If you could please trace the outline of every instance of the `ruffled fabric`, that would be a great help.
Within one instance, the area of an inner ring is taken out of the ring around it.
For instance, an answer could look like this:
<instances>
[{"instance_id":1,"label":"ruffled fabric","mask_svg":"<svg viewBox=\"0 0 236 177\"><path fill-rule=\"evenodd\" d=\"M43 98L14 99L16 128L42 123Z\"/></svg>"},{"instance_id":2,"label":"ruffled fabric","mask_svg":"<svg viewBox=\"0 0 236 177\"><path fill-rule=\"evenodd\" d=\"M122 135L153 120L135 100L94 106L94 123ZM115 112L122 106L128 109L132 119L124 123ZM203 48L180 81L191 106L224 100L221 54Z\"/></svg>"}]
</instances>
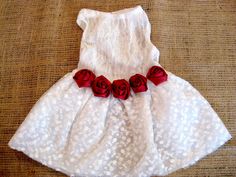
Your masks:
<instances>
[{"instance_id":1,"label":"ruffled fabric","mask_svg":"<svg viewBox=\"0 0 236 177\"><path fill-rule=\"evenodd\" d=\"M201 158L215 150L231 138L231 136L222 122L206 100L187 82L169 72L169 80L156 87L153 83L148 82L149 90L146 92L137 93L131 92L131 96L126 100L120 100L111 96L107 99L96 97L95 98L90 88L78 88L72 77L76 71L66 75L61 79L42 96L35 105L17 131L9 143L10 147L23 152L32 158L48 166L71 176L86 176L90 177L94 176L128 176L132 177L158 175L166 175L178 169L191 165Z\"/></svg>"}]
</instances>

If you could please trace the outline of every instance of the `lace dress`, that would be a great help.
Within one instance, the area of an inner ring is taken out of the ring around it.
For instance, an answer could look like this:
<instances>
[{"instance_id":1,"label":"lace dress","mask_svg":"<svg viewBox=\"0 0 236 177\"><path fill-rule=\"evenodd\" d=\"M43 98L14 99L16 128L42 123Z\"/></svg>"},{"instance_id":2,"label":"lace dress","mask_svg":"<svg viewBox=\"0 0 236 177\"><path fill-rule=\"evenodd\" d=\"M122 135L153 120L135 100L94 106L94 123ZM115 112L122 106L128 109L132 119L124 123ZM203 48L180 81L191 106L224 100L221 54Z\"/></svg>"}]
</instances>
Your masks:
<instances>
[{"instance_id":1,"label":"lace dress","mask_svg":"<svg viewBox=\"0 0 236 177\"><path fill-rule=\"evenodd\" d=\"M134 74L138 73L145 75L150 67L154 65L159 66L159 51L150 40L151 26L147 15L140 5L113 12L103 12L85 8L80 10L77 19L77 23L83 30L83 35L81 40L80 59L77 68L65 75L43 94L33 107L8 144L11 148L21 151L33 159L47 166L70 176L97 177L146 177L154 175L166 175L176 170L190 166L203 157L214 151L231 138L231 136L218 116L207 101L190 83L166 70L169 79L157 86L147 80L148 90L145 92L135 93L131 91L129 98L125 100L115 98L111 95L107 98L96 97L90 88L79 88L73 78L76 72L85 68L91 70L97 75L103 75L111 81L122 78L127 80Z\"/></svg>"}]
</instances>

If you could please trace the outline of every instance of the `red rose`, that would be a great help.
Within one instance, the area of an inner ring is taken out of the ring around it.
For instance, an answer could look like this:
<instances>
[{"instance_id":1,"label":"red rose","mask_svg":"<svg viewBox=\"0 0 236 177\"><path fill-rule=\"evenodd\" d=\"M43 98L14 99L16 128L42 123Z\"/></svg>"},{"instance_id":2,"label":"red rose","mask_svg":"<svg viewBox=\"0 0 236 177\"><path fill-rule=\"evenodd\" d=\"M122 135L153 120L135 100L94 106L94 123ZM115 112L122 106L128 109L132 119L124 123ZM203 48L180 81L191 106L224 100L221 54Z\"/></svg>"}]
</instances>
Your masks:
<instances>
[{"instance_id":1,"label":"red rose","mask_svg":"<svg viewBox=\"0 0 236 177\"><path fill-rule=\"evenodd\" d=\"M87 69L81 69L83 70L79 70L78 73L77 71L73 78L76 82L79 87L90 87L92 83L96 76L95 75L93 72Z\"/></svg>"},{"instance_id":2,"label":"red rose","mask_svg":"<svg viewBox=\"0 0 236 177\"><path fill-rule=\"evenodd\" d=\"M149 70L146 77L156 85L157 85L167 80L167 76L168 78L166 71L165 73L164 69L159 66L152 66Z\"/></svg>"},{"instance_id":3,"label":"red rose","mask_svg":"<svg viewBox=\"0 0 236 177\"><path fill-rule=\"evenodd\" d=\"M131 76L129 80L130 85L133 90L135 93L142 92L146 91L148 89L147 86L147 78L140 74L136 74L132 76Z\"/></svg>"},{"instance_id":4,"label":"red rose","mask_svg":"<svg viewBox=\"0 0 236 177\"><path fill-rule=\"evenodd\" d=\"M114 80L112 84L112 89L113 95L115 98L119 98L125 100L129 97L130 93L130 86L128 82L124 79L119 79L121 80Z\"/></svg>"},{"instance_id":5,"label":"red rose","mask_svg":"<svg viewBox=\"0 0 236 177\"><path fill-rule=\"evenodd\" d=\"M92 86L92 90L94 94L94 96L103 97L108 97L110 95L111 89L111 84L109 80L102 75L98 77L93 81Z\"/></svg>"}]
</instances>

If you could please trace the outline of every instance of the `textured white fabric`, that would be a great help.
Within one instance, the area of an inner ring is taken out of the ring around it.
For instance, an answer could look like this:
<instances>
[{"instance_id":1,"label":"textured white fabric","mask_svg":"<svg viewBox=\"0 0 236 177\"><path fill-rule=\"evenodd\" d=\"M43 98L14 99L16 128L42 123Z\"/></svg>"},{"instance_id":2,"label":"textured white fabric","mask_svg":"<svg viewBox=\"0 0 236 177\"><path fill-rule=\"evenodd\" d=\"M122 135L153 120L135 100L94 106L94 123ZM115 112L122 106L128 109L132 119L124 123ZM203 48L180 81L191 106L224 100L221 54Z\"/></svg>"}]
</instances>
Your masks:
<instances>
[{"instance_id":1,"label":"textured white fabric","mask_svg":"<svg viewBox=\"0 0 236 177\"><path fill-rule=\"evenodd\" d=\"M201 158L212 152L229 140L231 136L220 119L209 104L191 84L168 71L168 81L156 86L148 80L148 91L135 94L133 91L127 100L118 100L111 95L107 98L94 97L91 88L79 88L73 79L74 74L81 68L86 68L91 70L98 76L102 74L107 77L110 81L123 78L128 80L130 76L136 73L146 74L151 65L159 65L159 50L150 42L150 24L147 16L141 6L137 6L110 13L97 11L89 9L81 9L76 22L84 31L81 43L80 60L78 68L67 74L53 85L35 104L8 144L12 148L23 152L30 157L47 166L71 176L96 177L147 177L153 175L166 175L180 168L184 168L194 163Z\"/></svg>"}]
</instances>

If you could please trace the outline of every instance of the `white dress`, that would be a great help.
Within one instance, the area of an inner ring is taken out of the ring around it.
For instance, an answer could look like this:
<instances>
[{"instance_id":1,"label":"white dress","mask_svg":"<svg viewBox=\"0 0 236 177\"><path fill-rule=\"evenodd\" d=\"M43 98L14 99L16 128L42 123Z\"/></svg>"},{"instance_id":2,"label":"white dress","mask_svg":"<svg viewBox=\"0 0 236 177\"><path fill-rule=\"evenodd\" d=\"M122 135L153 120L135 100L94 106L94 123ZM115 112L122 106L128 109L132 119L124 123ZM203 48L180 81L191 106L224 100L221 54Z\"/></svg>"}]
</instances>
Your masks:
<instances>
[{"instance_id":1,"label":"white dress","mask_svg":"<svg viewBox=\"0 0 236 177\"><path fill-rule=\"evenodd\" d=\"M218 148L232 137L216 113L204 97L188 82L167 71L168 80L157 86L148 80L148 88L146 92L136 93L132 92L127 100L116 99L111 95L107 98L95 97L90 88L79 88L73 78L74 74L79 70L85 68L91 70L97 75L103 75L111 81L122 78L128 80L131 75L138 73L145 75L150 67L154 65L159 65L159 51L150 40L151 26L147 15L140 5L113 12L103 12L84 8L78 13L77 23L83 30L78 68L67 74L54 84L35 104L8 144L12 148L23 152L33 159L49 167L62 172L69 176L96 177L146 177L154 175L166 175L181 168L186 168Z\"/></svg>"}]
</instances>

